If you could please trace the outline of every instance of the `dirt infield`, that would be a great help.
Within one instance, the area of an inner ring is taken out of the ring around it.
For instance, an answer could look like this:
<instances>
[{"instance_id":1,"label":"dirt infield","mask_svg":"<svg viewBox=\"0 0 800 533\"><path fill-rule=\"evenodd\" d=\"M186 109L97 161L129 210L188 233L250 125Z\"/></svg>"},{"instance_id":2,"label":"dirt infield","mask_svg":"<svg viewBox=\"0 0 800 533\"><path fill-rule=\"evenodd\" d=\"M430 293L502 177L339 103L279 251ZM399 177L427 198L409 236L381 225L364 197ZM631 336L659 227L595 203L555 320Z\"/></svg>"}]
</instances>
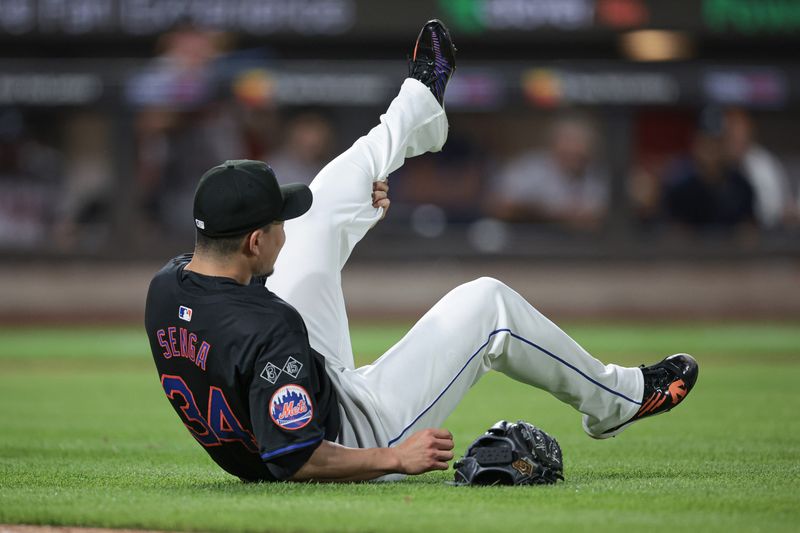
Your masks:
<instances>
[{"instance_id":1,"label":"dirt infield","mask_svg":"<svg viewBox=\"0 0 800 533\"><path fill-rule=\"evenodd\" d=\"M0 533L167 533L150 530L114 529L104 528L59 527L53 526L23 525L0 525Z\"/></svg>"}]
</instances>

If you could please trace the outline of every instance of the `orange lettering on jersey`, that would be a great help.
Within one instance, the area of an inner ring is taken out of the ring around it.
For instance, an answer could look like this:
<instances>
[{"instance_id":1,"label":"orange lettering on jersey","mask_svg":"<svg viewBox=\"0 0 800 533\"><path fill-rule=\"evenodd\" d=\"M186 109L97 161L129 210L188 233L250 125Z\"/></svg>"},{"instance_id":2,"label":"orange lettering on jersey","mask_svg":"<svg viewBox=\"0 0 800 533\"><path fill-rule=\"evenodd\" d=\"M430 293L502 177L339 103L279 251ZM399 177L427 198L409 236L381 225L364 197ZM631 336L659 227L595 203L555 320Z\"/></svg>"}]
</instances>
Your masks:
<instances>
[{"instance_id":1,"label":"orange lettering on jersey","mask_svg":"<svg viewBox=\"0 0 800 533\"><path fill-rule=\"evenodd\" d=\"M295 408L294 400L284 404L279 419L283 419L296 416L306 412L307 408L305 400L301 400Z\"/></svg>"}]
</instances>

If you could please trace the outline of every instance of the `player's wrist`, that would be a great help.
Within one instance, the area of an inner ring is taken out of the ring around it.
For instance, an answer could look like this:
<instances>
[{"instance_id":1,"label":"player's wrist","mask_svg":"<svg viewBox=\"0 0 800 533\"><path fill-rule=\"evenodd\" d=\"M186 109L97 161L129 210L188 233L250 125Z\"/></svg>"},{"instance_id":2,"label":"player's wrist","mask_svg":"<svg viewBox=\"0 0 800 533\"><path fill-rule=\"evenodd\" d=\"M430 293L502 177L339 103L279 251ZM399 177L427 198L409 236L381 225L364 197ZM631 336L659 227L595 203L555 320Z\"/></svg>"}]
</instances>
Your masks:
<instances>
[{"instance_id":1,"label":"player's wrist","mask_svg":"<svg viewBox=\"0 0 800 533\"><path fill-rule=\"evenodd\" d=\"M382 459L382 470L384 470L388 473L399 473L404 474L406 473L404 468L400 452L397 448L380 448Z\"/></svg>"}]
</instances>

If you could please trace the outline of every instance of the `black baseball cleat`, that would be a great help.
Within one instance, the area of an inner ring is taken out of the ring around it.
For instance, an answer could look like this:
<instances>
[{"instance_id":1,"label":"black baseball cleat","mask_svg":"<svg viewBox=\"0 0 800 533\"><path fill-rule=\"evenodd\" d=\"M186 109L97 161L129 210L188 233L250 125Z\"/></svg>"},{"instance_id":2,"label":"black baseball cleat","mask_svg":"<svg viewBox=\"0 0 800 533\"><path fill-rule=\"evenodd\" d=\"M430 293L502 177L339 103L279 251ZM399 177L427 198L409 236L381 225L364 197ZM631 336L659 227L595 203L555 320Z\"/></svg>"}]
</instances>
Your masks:
<instances>
[{"instance_id":1,"label":"black baseball cleat","mask_svg":"<svg viewBox=\"0 0 800 533\"><path fill-rule=\"evenodd\" d=\"M413 54L409 61L409 77L419 80L428 87L441 105L443 104L445 90L450 79L456 68L455 57L456 50L446 26L439 19L434 19L427 22L421 30L417 38Z\"/></svg>"},{"instance_id":2,"label":"black baseball cleat","mask_svg":"<svg viewBox=\"0 0 800 533\"><path fill-rule=\"evenodd\" d=\"M603 439L615 436L632 424L645 418L668 412L684 400L695 384L699 373L699 368L695 359L687 354L674 354L653 365L640 367L644 378L644 392L641 407L631 419L620 425L609 429L599 435L590 435L595 438Z\"/></svg>"}]
</instances>

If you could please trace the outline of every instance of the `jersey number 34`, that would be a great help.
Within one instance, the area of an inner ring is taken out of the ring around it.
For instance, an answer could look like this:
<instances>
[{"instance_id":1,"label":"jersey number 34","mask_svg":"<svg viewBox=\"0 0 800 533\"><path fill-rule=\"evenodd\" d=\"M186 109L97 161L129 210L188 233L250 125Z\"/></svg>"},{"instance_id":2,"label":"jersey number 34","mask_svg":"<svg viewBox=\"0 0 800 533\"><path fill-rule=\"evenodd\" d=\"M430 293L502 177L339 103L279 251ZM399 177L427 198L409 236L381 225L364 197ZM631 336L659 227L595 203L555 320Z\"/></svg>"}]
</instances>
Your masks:
<instances>
[{"instance_id":1,"label":"jersey number 34","mask_svg":"<svg viewBox=\"0 0 800 533\"><path fill-rule=\"evenodd\" d=\"M243 427L232 411L221 388L210 386L207 416L203 417L195 401L194 396L182 378L178 376L163 374L161 380L164 391L172 403L179 409L179 413L186 427L199 443L207 447L220 445L224 442L240 442L251 452L257 452L256 441L252 434Z\"/></svg>"}]
</instances>

